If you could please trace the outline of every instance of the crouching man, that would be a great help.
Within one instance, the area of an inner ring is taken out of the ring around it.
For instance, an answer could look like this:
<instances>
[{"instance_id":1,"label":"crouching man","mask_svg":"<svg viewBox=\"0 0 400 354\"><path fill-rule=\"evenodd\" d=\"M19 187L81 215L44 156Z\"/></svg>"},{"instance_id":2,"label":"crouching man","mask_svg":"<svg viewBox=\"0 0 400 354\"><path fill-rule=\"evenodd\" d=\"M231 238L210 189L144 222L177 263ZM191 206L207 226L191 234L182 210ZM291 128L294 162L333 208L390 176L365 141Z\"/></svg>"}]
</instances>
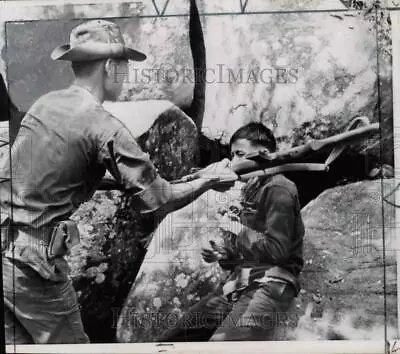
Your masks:
<instances>
[{"instance_id":1,"label":"crouching man","mask_svg":"<svg viewBox=\"0 0 400 354\"><path fill-rule=\"evenodd\" d=\"M256 177L247 182L242 189L241 211L238 218L227 213L220 217L220 227L227 231L224 245L217 245L211 241L211 249L202 249L203 259L207 262L219 262L220 266L231 272L221 291L211 294L192 307L182 318L179 325L173 330L166 331L161 338L162 341L200 341L207 337L212 341L234 341L273 340L276 328L285 324L286 315L300 289L298 278L303 266L303 245L304 227L300 212L297 188L295 184L280 174L272 176ZM248 154L263 150L275 152L276 142L272 132L261 123L250 123L236 131L231 138L230 145L233 166Z\"/></svg>"}]
</instances>

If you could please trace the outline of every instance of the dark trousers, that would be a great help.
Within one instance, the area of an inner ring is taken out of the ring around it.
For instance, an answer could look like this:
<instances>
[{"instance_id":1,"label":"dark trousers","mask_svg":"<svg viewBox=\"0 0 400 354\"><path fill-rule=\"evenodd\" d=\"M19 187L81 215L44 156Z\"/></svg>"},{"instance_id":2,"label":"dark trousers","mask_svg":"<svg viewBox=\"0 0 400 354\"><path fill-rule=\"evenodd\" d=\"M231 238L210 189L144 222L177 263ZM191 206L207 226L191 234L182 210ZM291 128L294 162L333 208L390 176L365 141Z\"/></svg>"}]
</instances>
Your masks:
<instances>
[{"instance_id":1,"label":"dark trousers","mask_svg":"<svg viewBox=\"0 0 400 354\"><path fill-rule=\"evenodd\" d=\"M275 331L277 327L286 325L287 312L296 294L294 288L289 284L277 282L268 282L268 283L252 286L241 293L237 301L231 302L221 294L213 293L202 299L187 312L180 320L177 326L164 332L160 340L164 342L188 342L209 340L214 341L259 341L274 340Z\"/></svg>"}]
</instances>

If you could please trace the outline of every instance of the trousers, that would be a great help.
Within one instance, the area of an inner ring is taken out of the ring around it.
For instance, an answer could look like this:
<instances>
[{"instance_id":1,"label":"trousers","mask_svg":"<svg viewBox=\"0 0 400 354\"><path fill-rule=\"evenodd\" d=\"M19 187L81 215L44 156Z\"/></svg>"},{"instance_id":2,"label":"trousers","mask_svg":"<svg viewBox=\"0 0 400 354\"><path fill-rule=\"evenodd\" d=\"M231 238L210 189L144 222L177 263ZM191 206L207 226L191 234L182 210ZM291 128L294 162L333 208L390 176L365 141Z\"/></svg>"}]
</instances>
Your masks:
<instances>
[{"instance_id":1,"label":"trousers","mask_svg":"<svg viewBox=\"0 0 400 354\"><path fill-rule=\"evenodd\" d=\"M291 284L271 281L266 283L252 286L241 293L237 301L233 302L228 300L222 293L212 293L201 300L191 308L181 318L177 326L164 331L159 340L165 342L187 342L208 340L213 341L261 341L274 340L275 330L280 326L286 326L287 313L297 292Z\"/></svg>"},{"instance_id":2,"label":"trousers","mask_svg":"<svg viewBox=\"0 0 400 354\"><path fill-rule=\"evenodd\" d=\"M5 335L6 344L66 344L89 343L89 339L85 332L82 322L76 293L71 280L59 281L48 280L44 278L30 266L17 260L2 256L3 278Z\"/></svg>"}]
</instances>

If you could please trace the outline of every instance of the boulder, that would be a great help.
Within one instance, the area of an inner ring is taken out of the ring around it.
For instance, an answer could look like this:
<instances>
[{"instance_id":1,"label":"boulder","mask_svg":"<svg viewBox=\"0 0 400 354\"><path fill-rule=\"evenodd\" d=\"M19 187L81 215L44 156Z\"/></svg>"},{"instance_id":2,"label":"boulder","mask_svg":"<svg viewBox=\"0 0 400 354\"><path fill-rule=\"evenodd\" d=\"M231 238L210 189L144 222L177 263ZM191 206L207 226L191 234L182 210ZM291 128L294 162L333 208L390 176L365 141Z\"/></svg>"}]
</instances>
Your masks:
<instances>
[{"instance_id":1,"label":"boulder","mask_svg":"<svg viewBox=\"0 0 400 354\"><path fill-rule=\"evenodd\" d=\"M225 144L235 130L249 121L262 121L271 128L278 139L280 148L297 145L303 142L302 135L311 125L316 136L324 137L343 131L350 120L359 115L364 115L374 122L379 121L377 89L378 77L376 36L372 26L373 18L363 16L363 12L354 12L351 17L344 13L327 13L267 14L240 16L207 16L202 18L207 56L206 104L202 130L205 135L213 139L221 138ZM189 104L193 90L192 65L188 43L187 21L184 16L171 19L142 18L139 27L143 36L136 36L132 42L150 54L149 59L135 67L139 75L126 90L126 99L133 97L143 99L163 97L181 107ZM392 141L392 120L391 63L390 56L381 55L379 62L381 109L381 121L384 125L385 163L393 164ZM168 7L167 13L187 13L188 1L180 0ZM358 152L370 152L379 157L379 141L375 137L368 146L359 147ZM251 1L248 5L249 11L274 10L274 6ZM237 11L237 1L225 5L225 11ZM151 78L152 87L145 82L147 68L153 70ZM199 1L199 9L208 10L207 1ZM278 6L289 8L289 2L279 2ZM333 8L346 8L338 0ZM183 28L179 35L175 34L176 28ZM390 45L383 41L379 43L386 48ZM164 47L158 47L161 41ZM307 140L313 136L306 135Z\"/></svg>"},{"instance_id":2,"label":"boulder","mask_svg":"<svg viewBox=\"0 0 400 354\"><path fill-rule=\"evenodd\" d=\"M148 131L153 125L158 118L164 119L166 115L165 113L171 110L179 110L179 108L169 101L165 100L147 100L145 101L118 101L114 102L110 101L105 101L102 106L113 115L123 122L126 127L130 130L135 139L137 139Z\"/></svg>"},{"instance_id":3,"label":"boulder","mask_svg":"<svg viewBox=\"0 0 400 354\"><path fill-rule=\"evenodd\" d=\"M343 339L358 340L376 340L384 338L385 316L385 299L387 315L386 321L389 340L396 337L397 329L397 295L395 209L391 204L395 202L393 191L397 183L394 179L379 180L358 182L326 190L319 196L302 209L306 232L304 244L304 253L305 265L301 276L302 290L293 307L291 318L297 320L281 330L282 339L309 340ZM384 272L387 278L384 284Z\"/></svg>"},{"instance_id":4,"label":"boulder","mask_svg":"<svg viewBox=\"0 0 400 354\"><path fill-rule=\"evenodd\" d=\"M117 191L97 191L91 200L80 207L73 217L78 222L81 235L81 246L74 249L69 259L72 279L77 292L85 328L92 342L115 342L114 310L122 307L132 285L145 253L145 246L149 237L159 221L155 220L150 216L146 217L140 215L131 209L129 196ZM137 139L143 150L147 152L163 177L170 180L188 174L191 168L196 165L198 156L197 130L191 119L175 106L169 106L164 110L155 112L157 118L151 126L145 133L140 135ZM133 135L138 137L138 130L132 130ZM97 323L103 323L100 328Z\"/></svg>"},{"instance_id":5,"label":"boulder","mask_svg":"<svg viewBox=\"0 0 400 354\"><path fill-rule=\"evenodd\" d=\"M122 342L153 342L159 339L164 330L176 325L181 315L202 298L212 291L217 290L221 282L228 274L215 263L205 263L200 254L202 247L210 248L209 240L221 243L223 239L223 235L220 230L215 216L219 208L226 207L232 201L237 199L240 191L240 182L228 193L219 193L212 191L207 192L186 207L170 214L160 223L153 235L144 260L122 310L118 312L117 341Z\"/></svg>"}]
</instances>

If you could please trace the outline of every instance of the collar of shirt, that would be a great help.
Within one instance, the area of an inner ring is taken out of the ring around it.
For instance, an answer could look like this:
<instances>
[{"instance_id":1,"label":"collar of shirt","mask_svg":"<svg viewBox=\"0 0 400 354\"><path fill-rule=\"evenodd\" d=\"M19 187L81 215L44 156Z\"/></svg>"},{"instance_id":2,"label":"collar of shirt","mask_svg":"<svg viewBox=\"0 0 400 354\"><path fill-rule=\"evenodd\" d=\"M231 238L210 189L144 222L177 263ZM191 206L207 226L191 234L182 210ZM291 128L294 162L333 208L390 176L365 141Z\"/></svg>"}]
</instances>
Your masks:
<instances>
[{"instance_id":1,"label":"collar of shirt","mask_svg":"<svg viewBox=\"0 0 400 354\"><path fill-rule=\"evenodd\" d=\"M258 176L251 178L242 188L242 197L247 200L248 199L252 199L262 185L268 182L272 177L273 176Z\"/></svg>"}]
</instances>

